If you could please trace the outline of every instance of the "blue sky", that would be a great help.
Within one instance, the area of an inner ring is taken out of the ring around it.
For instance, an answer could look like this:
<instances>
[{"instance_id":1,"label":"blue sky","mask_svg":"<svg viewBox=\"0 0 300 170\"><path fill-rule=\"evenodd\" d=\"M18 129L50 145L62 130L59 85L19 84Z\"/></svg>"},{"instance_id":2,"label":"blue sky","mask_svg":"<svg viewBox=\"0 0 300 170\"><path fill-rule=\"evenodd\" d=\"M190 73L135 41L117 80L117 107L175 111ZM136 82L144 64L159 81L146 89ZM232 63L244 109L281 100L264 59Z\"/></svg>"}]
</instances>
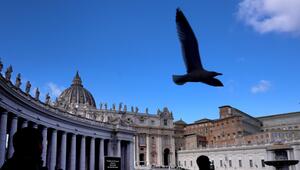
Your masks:
<instances>
[{"instance_id":1,"label":"blue sky","mask_svg":"<svg viewBox=\"0 0 300 170\"><path fill-rule=\"evenodd\" d=\"M157 109L166 106L173 112L175 119L181 118L187 122L191 122L205 117L213 119L218 118L218 107L224 105L230 105L255 116L300 111L299 71L300 27L300 5L299 0L232 0L228 1L210 0L167 0L161 1L157 0L99 1L36 1L0 1L0 57L6 68L10 63L14 70L13 82L17 73L22 73L23 88L26 80L31 80L33 87L39 87L43 96L49 91L53 97L69 86L78 69L85 87L93 94L98 106L101 101L110 104L122 102L128 106L137 106L143 111L148 107L150 113L156 113ZM190 83L183 86L177 86L172 81L172 75L186 73L181 54L180 46L176 31L175 18L175 13L177 6L182 9L190 23L198 39L203 64L206 69L224 73L219 78L224 84L224 88L215 88L199 83Z\"/></svg>"}]
</instances>

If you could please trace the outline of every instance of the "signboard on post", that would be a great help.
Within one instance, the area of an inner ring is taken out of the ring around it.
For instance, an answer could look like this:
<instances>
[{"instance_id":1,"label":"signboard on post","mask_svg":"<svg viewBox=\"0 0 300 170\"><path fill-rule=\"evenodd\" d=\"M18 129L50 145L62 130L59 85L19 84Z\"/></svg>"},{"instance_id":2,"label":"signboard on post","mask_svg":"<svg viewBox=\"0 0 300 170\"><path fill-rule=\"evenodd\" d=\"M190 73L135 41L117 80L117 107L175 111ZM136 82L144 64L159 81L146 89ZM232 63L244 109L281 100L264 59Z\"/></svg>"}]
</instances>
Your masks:
<instances>
[{"instance_id":1,"label":"signboard on post","mask_svg":"<svg viewBox=\"0 0 300 170\"><path fill-rule=\"evenodd\" d=\"M119 157L105 157L105 170L121 170L121 158Z\"/></svg>"}]
</instances>

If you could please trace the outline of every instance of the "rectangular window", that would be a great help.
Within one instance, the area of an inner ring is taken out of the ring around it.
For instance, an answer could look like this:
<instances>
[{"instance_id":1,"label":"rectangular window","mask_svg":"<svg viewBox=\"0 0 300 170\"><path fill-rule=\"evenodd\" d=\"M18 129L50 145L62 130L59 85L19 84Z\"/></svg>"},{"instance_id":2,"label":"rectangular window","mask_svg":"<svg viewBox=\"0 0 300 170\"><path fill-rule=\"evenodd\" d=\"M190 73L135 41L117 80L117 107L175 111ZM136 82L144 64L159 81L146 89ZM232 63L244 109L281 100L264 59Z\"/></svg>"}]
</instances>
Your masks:
<instances>
[{"instance_id":1,"label":"rectangular window","mask_svg":"<svg viewBox=\"0 0 300 170\"><path fill-rule=\"evenodd\" d=\"M191 160L190 163L191 168L193 165Z\"/></svg>"},{"instance_id":2,"label":"rectangular window","mask_svg":"<svg viewBox=\"0 0 300 170\"><path fill-rule=\"evenodd\" d=\"M249 163L250 167L253 167L253 161L251 160L249 160Z\"/></svg>"},{"instance_id":3,"label":"rectangular window","mask_svg":"<svg viewBox=\"0 0 300 170\"><path fill-rule=\"evenodd\" d=\"M166 119L164 119L164 126L167 126L168 124L168 120Z\"/></svg>"},{"instance_id":4,"label":"rectangular window","mask_svg":"<svg viewBox=\"0 0 300 170\"><path fill-rule=\"evenodd\" d=\"M232 167L232 162L233 161L229 160L229 167Z\"/></svg>"},{"instance_id":5,"label":"rectangular window","mask_svg":"<svg viewBox=\"0 0 300 170\"><path fill-rule=\"evenodd\" d=\"M145 146L146 144L146 140L145 142L146 135L144 134L142 134L138 136L139 142L140 147L141 146Z\"/></svg>"},{"instance_id":6,"label":"rectangular window","mask_svg":"<svg viewBox=\"0 0 300 170\"><path fill-rule=\"evenodd\" d=\"M223 167L223 163L221 159L220 162L220 167Z\"/></svg>"},{"instance_id":7,"label":"rectangular window","mask_svg":"<svg viewBox=\"0 0 300 170\"><path fill-rule=\"evenodd\" d=\"M239 160L239 167L242 167L242 160Z\"/></svg>"},{"instance_id":8,"label":"rectangular window","mask_svg":"<svg viewBox=\"0 0 300 170\"><path fill-rule=\"evenodd\" d=\"M178 165L181 166L181 162L179 161L178 160Z\"/></svg>"},{"instance_id":9,"label":"rectangular window","mask_svg":"<svg viewBox=\"0 0 300 170\"><path fill-rule=\"evenodd\" d=\"M261 161L261 166L264 167L265 167L265 164L263 158Z\"/></svg>"},{"instance_id":10,"label":"rectangular window","mask_svg":"<svg viewBox=\"0 0 300 170\"><path fill-rule=\"evenodd\" d=\"M184 161L184 166L186 166L186 161Z\"/></svg>"}]
</instances>

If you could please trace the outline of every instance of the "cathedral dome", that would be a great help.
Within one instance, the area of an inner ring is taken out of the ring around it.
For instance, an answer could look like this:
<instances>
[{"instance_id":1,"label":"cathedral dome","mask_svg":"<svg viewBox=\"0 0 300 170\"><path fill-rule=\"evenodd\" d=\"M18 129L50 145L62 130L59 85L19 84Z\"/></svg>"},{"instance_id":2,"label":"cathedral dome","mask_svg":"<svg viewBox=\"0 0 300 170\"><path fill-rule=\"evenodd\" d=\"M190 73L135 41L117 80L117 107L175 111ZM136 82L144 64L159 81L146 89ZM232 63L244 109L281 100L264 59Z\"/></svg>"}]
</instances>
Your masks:
<instances>
[{"instance_id":1,"label":"cathedral dome","mask_svg":"<svg viewBox=\"0 0 300 170\"><path fill-rule=\"evenodd\" d=\"M60 95L57 100L57 103L58 107L64 108L68 110L71 109L80 109L85 108L83 109L90 108L96 108L95 101L91 93L83 87L81 78L77 72L70 87L63 91Z\"/></svg>"}]
</instances>

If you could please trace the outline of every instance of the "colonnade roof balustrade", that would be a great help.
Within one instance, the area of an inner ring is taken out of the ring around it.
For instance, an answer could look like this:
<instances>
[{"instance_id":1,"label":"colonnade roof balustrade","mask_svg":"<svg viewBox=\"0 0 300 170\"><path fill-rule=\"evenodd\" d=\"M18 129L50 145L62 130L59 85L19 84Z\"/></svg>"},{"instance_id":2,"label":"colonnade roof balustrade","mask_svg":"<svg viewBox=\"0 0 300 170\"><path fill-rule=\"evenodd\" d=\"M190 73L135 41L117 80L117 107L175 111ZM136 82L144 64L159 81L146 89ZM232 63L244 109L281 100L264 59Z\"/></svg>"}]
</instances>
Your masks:
<instances>
[{"instance_id":1,"label":"colonnade roof balustrade","mask_svg":"<svg viewBox=\"0 0 300 170\"><path fill-rule=\"evenodd\" d=\"M34 97L30 95L31 84L28 80L24 92L21 88L21 78L19 73L17 76L14 85L11 80L11 75L13 70L11 66L2 74L3 65L0 60L0 120L1 124L0 135L0 167L3 165L4 161L13 156L13 151L12 136L18 129L29 126L34 128L38 128L42 133L43 137L43 149L42 158L46 166L51 170L58 168L71 170L88 168L91 170L97 169L104 170L104 156L119 156L125 162L120 169L129 170L133 170L133 141L133 137L135 133L134 129L129 125L117 123L113 124L96 120L83 116L72 114L58 107L55 107L51 102L50 96L47 94L44 103L39 98L40 91L36 90Z\"/></svg>"}]
</instances>

